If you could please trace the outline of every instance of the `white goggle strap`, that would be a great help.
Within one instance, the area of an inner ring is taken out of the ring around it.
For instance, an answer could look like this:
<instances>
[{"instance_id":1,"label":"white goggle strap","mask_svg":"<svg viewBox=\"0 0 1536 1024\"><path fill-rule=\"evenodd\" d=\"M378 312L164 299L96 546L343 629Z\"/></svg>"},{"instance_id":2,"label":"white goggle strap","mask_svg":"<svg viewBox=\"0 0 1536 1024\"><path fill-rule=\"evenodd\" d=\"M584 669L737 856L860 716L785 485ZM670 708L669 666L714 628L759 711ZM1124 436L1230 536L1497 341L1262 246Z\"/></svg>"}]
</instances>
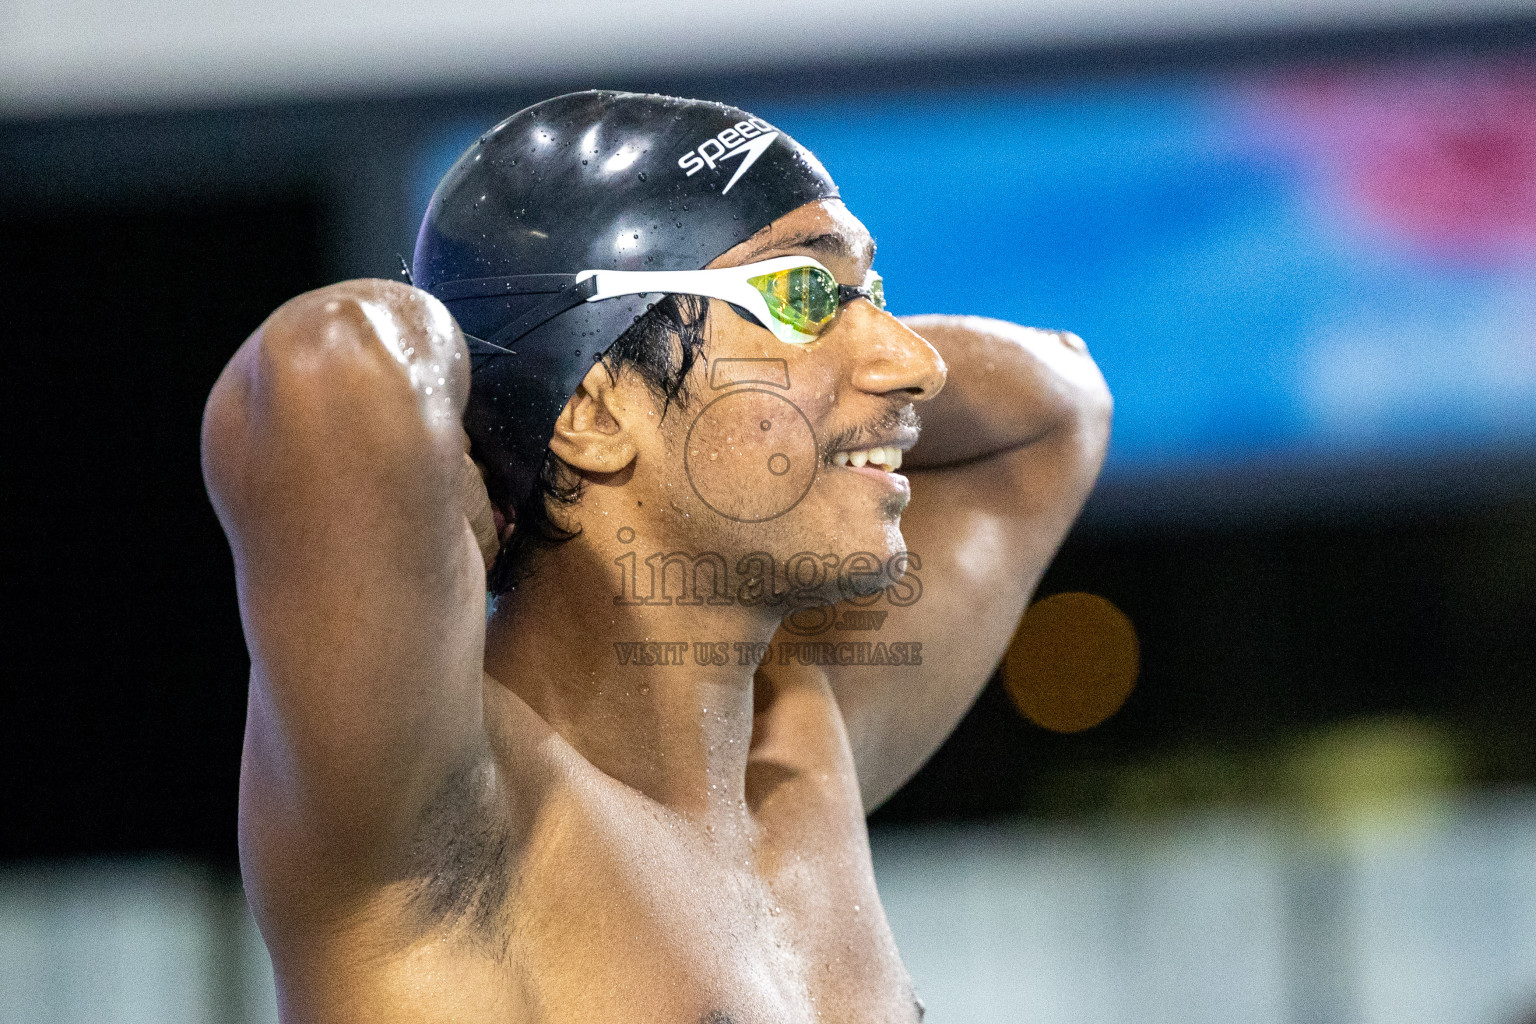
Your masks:
<instances>
[{"instance_id":1,"label":"white goggle strap","mask_svg":"<svg viewBox=\"0 0 1536 1024\"><path fill-rule=\"evenodd\" d=\"M586 301L593 302L624 295L639 294L691 294L720 299L744 308L780 340L790 344L803 344L815 339L773 317L762 294L748 282L750 278L789 269L812 267L826 271L825 267L807 257L780 257L738 267L691 271L620 271L586 270L576 276L577 285L594 278L595 291Z\"/></svg>"}]
</instances>

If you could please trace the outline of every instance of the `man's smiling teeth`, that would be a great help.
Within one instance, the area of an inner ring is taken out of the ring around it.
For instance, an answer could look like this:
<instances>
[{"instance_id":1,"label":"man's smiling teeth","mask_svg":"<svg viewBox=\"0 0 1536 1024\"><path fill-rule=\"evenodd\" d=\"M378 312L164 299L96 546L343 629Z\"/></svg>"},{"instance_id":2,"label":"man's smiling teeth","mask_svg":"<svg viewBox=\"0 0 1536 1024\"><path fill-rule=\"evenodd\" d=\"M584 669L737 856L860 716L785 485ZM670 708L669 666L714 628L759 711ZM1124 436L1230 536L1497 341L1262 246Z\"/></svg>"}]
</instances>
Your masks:
<instances>
[{"instance_id":1,"label":"man's smiling teeth","mask_svg":"<svg viewBox=\"0 0 1536 1024\"><path fill-rule=\"evenodd\" d=\"M900 468L902 460L902 450L894 446L877 447L854 451L841 451L834 454L832 460L836 465L862 467L866 465L878 466L891 473Z\"/></svg>"}]
</instances>

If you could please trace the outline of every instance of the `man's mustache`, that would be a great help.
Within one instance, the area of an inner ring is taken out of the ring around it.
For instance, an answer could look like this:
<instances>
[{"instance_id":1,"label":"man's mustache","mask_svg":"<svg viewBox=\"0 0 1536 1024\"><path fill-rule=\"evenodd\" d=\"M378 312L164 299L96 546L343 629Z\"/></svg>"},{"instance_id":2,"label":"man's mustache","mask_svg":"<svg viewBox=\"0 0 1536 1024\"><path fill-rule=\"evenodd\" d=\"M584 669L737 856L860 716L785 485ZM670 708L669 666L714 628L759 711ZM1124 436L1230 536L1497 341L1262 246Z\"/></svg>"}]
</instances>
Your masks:
<instances>
[{"instance_id":1,"label":"man's mustache","mask_svg":"<svg viewBox=\"0 0 1536 1024\"><path fill-rule=\"evenodd\" d=\"M884 443L903 442L905 447L916 440L921 428L920 419L915 408L908 404L862 424L842 429L832 434L822 446L823 459L830 459L833 454L839 451L855 451Z\"/></svg>"}]
</instances>

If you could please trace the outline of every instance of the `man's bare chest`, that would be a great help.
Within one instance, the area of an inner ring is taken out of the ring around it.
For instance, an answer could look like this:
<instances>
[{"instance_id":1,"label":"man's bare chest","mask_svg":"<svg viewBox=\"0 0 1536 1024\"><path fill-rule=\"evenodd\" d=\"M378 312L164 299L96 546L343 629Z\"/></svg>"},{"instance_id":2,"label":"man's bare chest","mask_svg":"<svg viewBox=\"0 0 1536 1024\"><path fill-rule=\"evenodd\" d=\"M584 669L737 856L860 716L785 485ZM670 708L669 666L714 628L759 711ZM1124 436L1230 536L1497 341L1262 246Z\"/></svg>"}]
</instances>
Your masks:
<instances>
[{"instance_id":1,"label":"man's bare chest","mask_svg":"<svg viewBox=\"0 0 1536 1024\"><path fill-rule=\"evenodd\" d=\"M632 792L601 784L556 796L541 812L513 866L503 924L509 959L516 962L522 990L538 1005L560 1010L551 1020L647 1019L740 1024L806 1021L911 1021L917 1018L908 980L878 901L865 837L815 819L824 809L808 801L797 816L757 818L744 813L739 825L710 827L658 809Z\"/></svg>"},{"instance_id":2,"label":"man's bare chest","mask_svg":"<svg viewBox=\"0 0 1536 1024\"><path fill-rule=\"evenodd\" d=\"M432 965L417 961L411 971L486 991L510 1019L593 1022L638 1019L718 1024L788 1024L801 1021L908 1022L918 1019L911 988L879 904L860 809L794 790L793 779L780 786L766 815L742 808L739 818L711 825L669 810L587 767L563 773L514 830L491 805L437 829L431 864L410 902L430 941L418 945Z\"/></svg>"}]
</instances>

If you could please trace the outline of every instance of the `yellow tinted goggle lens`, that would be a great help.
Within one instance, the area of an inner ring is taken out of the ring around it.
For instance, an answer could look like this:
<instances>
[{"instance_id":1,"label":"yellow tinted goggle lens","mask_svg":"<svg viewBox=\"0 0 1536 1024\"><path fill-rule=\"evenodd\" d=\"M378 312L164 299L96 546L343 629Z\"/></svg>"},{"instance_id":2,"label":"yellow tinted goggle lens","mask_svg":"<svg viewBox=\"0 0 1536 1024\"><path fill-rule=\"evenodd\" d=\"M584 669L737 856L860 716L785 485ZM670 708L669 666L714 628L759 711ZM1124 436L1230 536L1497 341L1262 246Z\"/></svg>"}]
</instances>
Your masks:
<instances>
[{"instance_id":1,"label":"yellow tinted goggle lens","mask_svg":"<svg viewBox=\"0 0 1536 1024\"><path fill-rule=\"evenodd\" d=\"M886 303L883 285L883 280L880 276L871 274L868 283L870 294L870 300L876 308L883 311L886 307Z\"/></svg>"},{"instance_id":2,"label":"yellow tinted goggle lens","mask_svg":"<svg viewBox=\"0 0 1536 1024\"><path fill-rule=\"evenodd\" d=\"M827 271L808 266L791 268L749 279L749 283L762 294L770 312L776 319L806 335L817 335L838 310L838 291L835 279Z\"/></svg>"}]
</instances>

